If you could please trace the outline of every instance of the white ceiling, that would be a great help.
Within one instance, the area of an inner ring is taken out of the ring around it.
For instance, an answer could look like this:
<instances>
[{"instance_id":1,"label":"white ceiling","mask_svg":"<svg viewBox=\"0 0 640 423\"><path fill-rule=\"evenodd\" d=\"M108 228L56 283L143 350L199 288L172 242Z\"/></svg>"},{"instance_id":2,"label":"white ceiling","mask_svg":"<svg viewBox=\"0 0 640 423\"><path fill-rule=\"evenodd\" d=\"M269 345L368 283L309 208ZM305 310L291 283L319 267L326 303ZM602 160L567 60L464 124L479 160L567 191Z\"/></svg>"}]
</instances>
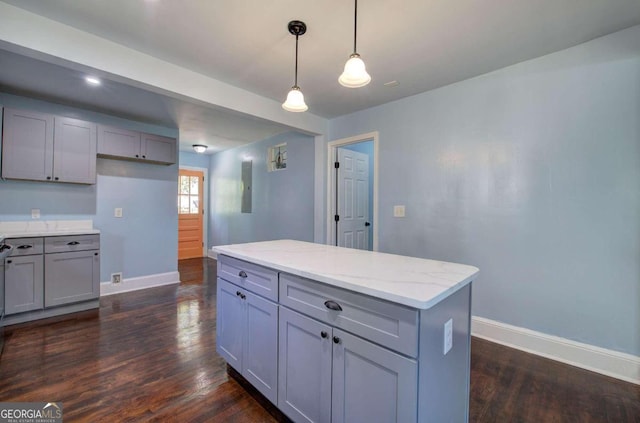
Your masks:
<instances>
[{"instance_id":1,"label":"white ceiling","mask_svg":"<svg viewBox=\"0 0 640 423\"><path fill-rule=\"evenodd\" d=\"M352 48L353 24L353 2L342 0L305 1L293 0L232 1L216 0L55 0L4 0L9 4L101 37L274 100L282 102L293 81L294 37L287 32L287 22L296 18L307 23L307 33L300 38L299 83L312 113L329 119L439 87L572 46L640 23L640 0L361 0L359 4L358 49L372 77L371 85L358 89L343 88L336 81ZM272 135L290 128L233 114L203 105L164 98L159 104L155 95L137 89L128 94L133 97L126 105L114 99L93 106L105 110L122 109L155 101L155 107L168 109L167 113L189 138L212 137L211 143L227 147L223 140L247 139L264 133ZM51 77L31 87L21 86L22 91L45 91L51 96L64 95L51 86ZM0 85L31 84L3 69L0 74ZM388 88L382 84L395 80L400 84ZM229 124L225 130L214 129L225 122ZM121 85L115 96L128 91ZM77 98L76 102L92 103L85 98ZM242 135L243 128L252 134ZM17 64L13 73L21 72ZM0 56L3 68L7 62ZM134 115L136 110L123 110Z\"/></svg>"}]
</instances>

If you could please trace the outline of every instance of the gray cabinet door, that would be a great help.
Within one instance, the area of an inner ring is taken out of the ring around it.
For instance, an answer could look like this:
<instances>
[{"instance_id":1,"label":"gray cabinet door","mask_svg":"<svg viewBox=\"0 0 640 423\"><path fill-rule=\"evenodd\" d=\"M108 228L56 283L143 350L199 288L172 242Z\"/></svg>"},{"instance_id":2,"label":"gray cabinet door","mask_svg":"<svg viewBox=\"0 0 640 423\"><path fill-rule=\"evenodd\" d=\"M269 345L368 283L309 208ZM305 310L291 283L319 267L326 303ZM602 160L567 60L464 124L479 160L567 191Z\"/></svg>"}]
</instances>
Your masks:
<instances>
[{"instance_id":1,"label":"gray cabinet door","mask_svg":"<svg viewBox=\"0 0 640 423\"><path fill-rule=\"evenodd\" d=\"M219 278L217 280L217 310L216 333L216 351L236 370L241 373L242 369L243 335L245 324L245 314L243 304L239 294L240 288Z\"/></svg>"},{"instance_id":2,"label":"gray cabinet door","mask_svg":"<svg viewBox=\"0 0 640 423\"><path fill-rule=\"evenodd\" d=\"M161 163L171 164L176 163L176 139L143 133L141 135L141 150L142 158L146 160Z\"/></svg>"},{"instance_id":3,"label":"gray cabinet door","mask_svg":"<svg viewBox=\"0 0 640 423\"><path fill-rule=\"evenodd\" d=\"M2 177L12 179L39 180L44 181L52 179L53 171L54 116L35 112L4 108L2 155Z\"/></svg>"},{"instance_id":4,"label":"gray cabinet door","mask_svg":"<svg viewBox=\"0 0 640 423\"><path fill-rule=\"evenodd\" d=\"M98 251L84 251L49 254L45 254L45 266L47 270L44 281L45 294L44 307L50 307L99 298L99 279L100 257Z\"/></svg>"},{"instance_id":5,"label":"gray cabinet door","mask_svg":"<svg viewBox=\"0 0 640 423\"><path fill-rule=\"evenodd\" d=\"M4 315L5 311L5 289L4 264L4 260L0 260L0 318ZM0 327L1 325L1 319L0 321ZM1 352L1 347L0 349L0 354Z\"/></svg>"},{"instance_id":6,"label":"gray cabinet door","mask_svg":"<svg viewBox=\"0 0 640 423\"><path fill-rule=\"evenodd\" d=\"M38 310L43 308L43 255L34 255L32 256L18 256L5 259L5 314L9 315L34 310Z\"/></svg>"},{"instance_id":7,"label":"gray cabinet door","mask_svg":"<svg viewBox=\"0 0 640 423\"><path fill-rule=\"evenodd\" d=\"M141 133L134 131L130 131L123 129L99 125L98 128L97 153L99 155L121 158L137 159L140 158L140 151Z\"/></svg>"},{"instance_id":8,"label":"gray cabinet door","mask_svg":"<svg viewBox=\"0 0 640 423\"><path fill-rule=\"evenodd\" d=\"M55 124L53 175L54 181L78 183L95 184L96 180L96 155L97 125L93 123L70 118L56 117Z\"/></svg>"},{"instance_id":9,"label":"gray cabinet door","mask_svg":"<svg viewBox=\"0 0 640 423\"><path fill-rule=\"evenodd\" d=\"M242 375L269 400L277 405L278 367L278 305L273 302L242 289L244 298L240 297L245 302L246 316L246 326L244 343Z\"/></svg>"},{"instance_id":10,"label":"gray cabinet door","mask_svg":"<svg viewBox=\"0 0 640 423\"><path fill-rule=\"evenodd\" d=\"M417 362L340 330L334 328L332 400L332 423L367 422L399 422L417 422Z\"/></svg>"},{"instance_id":11,"label":"gray cabinet door","mask_svg":"<svg viewBox=\"0 0 640 423\"><path fill-rule=\"evenodd\" d=\"M332 327L288 309L280 306L279 333L278 408L296 422L331 422L331 378L332 356Z\"/></svg>"}]
</instances>

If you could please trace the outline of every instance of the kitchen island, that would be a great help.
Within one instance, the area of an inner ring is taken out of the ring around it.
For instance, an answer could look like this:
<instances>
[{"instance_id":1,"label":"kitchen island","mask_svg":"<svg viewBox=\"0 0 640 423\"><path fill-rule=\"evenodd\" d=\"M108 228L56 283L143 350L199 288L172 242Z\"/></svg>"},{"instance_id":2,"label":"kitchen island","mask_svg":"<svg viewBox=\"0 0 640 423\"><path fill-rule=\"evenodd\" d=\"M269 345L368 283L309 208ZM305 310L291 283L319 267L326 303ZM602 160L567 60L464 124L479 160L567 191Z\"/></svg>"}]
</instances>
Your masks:
<instances>
[{"instance_id":1,"label":"kitchen island","mask_svg":"<svg viewBox=\"0 0 640 423\"><path fill-rule=\"evenodd\" d=\"M288 240L281 240L213 247L218 259L216 350L231 366L283 412L296 422L468 422L471 285L479 270L472 266Z\"/></svg>"}]
</instances>

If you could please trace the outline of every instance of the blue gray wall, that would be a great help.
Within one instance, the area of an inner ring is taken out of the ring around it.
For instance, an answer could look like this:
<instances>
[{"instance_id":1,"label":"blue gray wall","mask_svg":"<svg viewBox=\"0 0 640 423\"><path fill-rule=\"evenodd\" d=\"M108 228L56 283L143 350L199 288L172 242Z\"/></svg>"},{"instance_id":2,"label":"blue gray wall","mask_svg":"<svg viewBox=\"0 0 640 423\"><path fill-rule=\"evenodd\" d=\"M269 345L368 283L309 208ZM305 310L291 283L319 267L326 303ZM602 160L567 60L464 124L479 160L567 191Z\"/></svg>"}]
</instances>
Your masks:
<instances>
[{"instance_id":1,"label":"blue gray wall","mask_svg":"<svg viewBox=\"0 0 640 423\"><path fill-rule=\"evenodd\" d=\"M40 208L42 220L92 219L95 227L101 231L101 281L109 281L111 273L123 271L123 277L128 278L177 271L177 213L176 198L178 165L167 166L103 159L97 159L97 184L92 186L0 180L0 219L5 221L31 220L31 208ZM6 94L0 92L0 105L37 111L76 118L119 127L177 138L178 130L136 122L88 111ZM117 207L123 208L123 218L115 218L113 210Z\"/></svg>"},{"instance_id":2,"label":"blue gray wall","mask_svg":"<svg viewBox=\"0 0 640 423\"><path fill-rule=\"evenodd\" d=\"M200 154L192 152L179 151L179 165L182 166L203 168L208 169L209 167L211 155L205 154Z\"/></svg>"},{"instance_id":3,"label":"blue gray wall","mask_svg":"<svg viewBox=\"0 0 640 423\"><path fill-rule=\"evenodd\" d=\"M374 147L373 140L370 141L365 141L347 145L340 147L349 150L359 152L365 154L369 157L369 174L368 197L369 198L368 205L368 209L369 221L373 224L370 227L368 250L373 251L373 234L371 230L376 223L373 220L373 199L374 177Z\"/></svg>"},{"instance_id":4,"label":"blue gray wall","mask_svg":"<svg viewBox=\"0 0 640 423\"><path fill-rule=\"evenodd\" d=\"M293 132L278 135L246 146L217 153L211 156L210 171L210 207L209 246L278 239L293 239L313 242L314 190L314 138ZM241 213L241 164L243 160L252 160L253 191L252 202L252 213ZM268 147L287 142L287 169L267 173L267 151Z\"/></svg>"},{"instance_id":5,"label":"blue gray wall","mask_svg":"<svg viewBox=\"0 0 640 423\"><path fill-rule=\"evenodd\" d=\"M473 290L473 315L640 356L640 25L581 45L432 91L330 121L330 140L378 130L380 155L380 251L474 264L482 270ZM392 218L392 206L406 204L406 219Z\"/></svg>"}]
</instances>

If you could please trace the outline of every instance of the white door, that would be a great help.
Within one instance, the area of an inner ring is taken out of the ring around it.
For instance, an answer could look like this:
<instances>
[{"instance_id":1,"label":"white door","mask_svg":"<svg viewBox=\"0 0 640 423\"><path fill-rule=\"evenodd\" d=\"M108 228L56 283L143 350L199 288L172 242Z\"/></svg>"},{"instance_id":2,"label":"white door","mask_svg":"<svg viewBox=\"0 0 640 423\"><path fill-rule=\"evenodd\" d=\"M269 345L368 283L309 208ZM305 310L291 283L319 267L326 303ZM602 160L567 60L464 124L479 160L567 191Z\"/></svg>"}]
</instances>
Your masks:
<instances>
[{"instance_id":1,"label":"white door","mask_svg":"<svg viewBox=\"0 0 640 423\"><path fill-rule=\"evenodd\" d=\"M369 244L369 232L370 228L369 217L369 159L368 155L338 147L337 152L339 165L337 175L337 213L338 217L337 228L337 245L349 248L368 250Z\"/></svg>"}]
</instances>

